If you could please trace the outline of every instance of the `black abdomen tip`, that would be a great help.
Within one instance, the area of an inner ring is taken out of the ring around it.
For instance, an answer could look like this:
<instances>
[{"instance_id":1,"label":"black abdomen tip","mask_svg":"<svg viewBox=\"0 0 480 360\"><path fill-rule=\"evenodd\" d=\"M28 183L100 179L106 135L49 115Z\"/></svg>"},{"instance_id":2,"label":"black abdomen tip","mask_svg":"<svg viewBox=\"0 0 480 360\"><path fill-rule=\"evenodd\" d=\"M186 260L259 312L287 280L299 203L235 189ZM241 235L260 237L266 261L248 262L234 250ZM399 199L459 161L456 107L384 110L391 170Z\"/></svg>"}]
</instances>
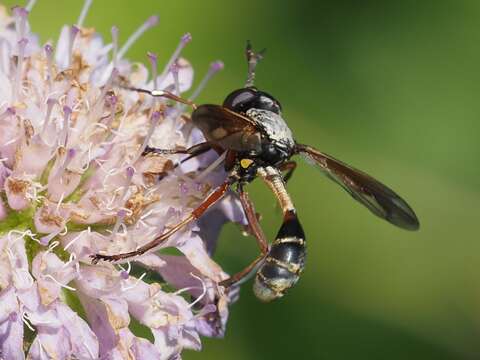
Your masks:
<instances>
[{"instance_id":1,"label":"black abdomen tip","mask_svg":"<svg viewBox=\"0 0 480 360\"><path fill-rule=\"evenodd\" d=\"M283 224L279 231L276 239L273 243L264 263L260 268L257 273L254 285L254 293L260 300L268 302L283 296L288 289L295 285L305 265L306 249L305 235L298 219L295 213L291 212L286 215Z\"/></svg>"}]
</instances>

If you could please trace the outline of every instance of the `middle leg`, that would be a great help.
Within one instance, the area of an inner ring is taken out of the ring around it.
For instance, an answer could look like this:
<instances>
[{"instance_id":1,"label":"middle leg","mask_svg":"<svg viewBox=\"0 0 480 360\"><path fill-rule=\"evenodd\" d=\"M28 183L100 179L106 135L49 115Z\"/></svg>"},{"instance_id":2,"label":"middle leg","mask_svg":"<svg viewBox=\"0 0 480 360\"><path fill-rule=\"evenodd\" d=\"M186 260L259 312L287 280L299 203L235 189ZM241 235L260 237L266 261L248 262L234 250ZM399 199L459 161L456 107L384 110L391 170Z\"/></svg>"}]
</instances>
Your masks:
<instances>
[{"instance_id":1,"label":"middle leg","mask_svg":"<svg viewBox=\"0 0 480 360\"><path fill-rule=\"evenodd\" d=\"M221 282L220 285L227 287L227 288L235 284L241 283L249 278L249 276L264 260L268 253L268 242L264 233L258 221L253 203L250 199L248 194L244 189L242 184L238 184L238 189L240 200L248 222L251 234L255 237L259 246L261 253L256 259L241 271L235 274L229 278Z\"/></svg>"}]
</instances>

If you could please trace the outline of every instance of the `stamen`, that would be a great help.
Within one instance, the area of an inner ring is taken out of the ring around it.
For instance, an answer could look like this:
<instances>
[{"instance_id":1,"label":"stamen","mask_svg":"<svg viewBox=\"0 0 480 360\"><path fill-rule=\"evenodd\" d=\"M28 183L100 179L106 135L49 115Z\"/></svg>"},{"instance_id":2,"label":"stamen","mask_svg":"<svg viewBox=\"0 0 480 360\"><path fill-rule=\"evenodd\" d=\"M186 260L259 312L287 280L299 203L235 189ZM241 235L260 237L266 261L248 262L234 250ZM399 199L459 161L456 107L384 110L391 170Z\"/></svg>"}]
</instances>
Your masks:
<instances>
[{"instance_id":1,"label":"stamen","mask_svg":"<svg viewBox=\"0 0 480 360\"><path fill-rule=\"evenodd\" d=\"M92 110L92 115L95 118L101 117L99 113L102 108L105 97L107 93L111 88L114 81L119 74L119 72L117 68L113 68L113 69L107 81L103 87L101 92Z\"/></svg>"},{"instance_id":2,"label":"stamen","mask_svg":"<svg viewBox=\"0 0 480 360\"><path fill-rule=\"evenodd\" d=\"M146 148L153 133L157 125L160 118L160 112L156 111L152 113L151 120L151 125L145 138L144 141L132 163L136 162L140 157L143 153Z\"/></svg>"},{"instance_id":3,"label":"stamen","mask_svg":"<svg viewBox=\"0 0 480 360\"><path fill-rule=\"evenodd\" d=\"M65 198L65 194L63 191L61 196L60 194L60 199L58 200L57 205L55 208L55 213L57 216L60 212L60 206L61 208L63 201L64 196Z\"/></svg>"},{"instance_id":4,"label":"stamen","mask_svg":"<svg viewBox=\"0 0 480 360\"><path fill-rule=\"evenodd\" d=\"M26 7L25 7L28 12L32 12L31 11L33 8L36 2L36 0L30 0L27 5Z\"/></svg>"},{"instance_id":5,"label":"stamen","mask_svg":"<svg viewBox=\"0 0 480 360\"><path fill-rule=\"evenodd\" d=\"M108 95L107 93L106 99L105 101L108 106L114 110L115 110L115 105L117 104L118 100L117 96L115 94L111 93L109 93Z\"/></svg>"},{"instance_id":6,"label":"stamen","mask_svg":"<svg viewBox=\"0 0 480 360\"><path fill-rule=\"evenodd\" d=\"M120 277L124 280L128 280L129 278L129 273L127 271L123 270L121 271L120 272Z\"/></svg>"},{"instance_id":7,"label":"stamen","mask_svg":"<svg viewBox=\"0 0 480 360\"><path fill-rule=\"evenodd\" d=\"M1 121L9 117L14 116L15 116L16 112L16 111L15 107L8 107L3 114L0 115L0 121ZM5 143L4 145L6 145Z\"/></svg>"},{"instance_id":8,"label":"stamen","mask_svg":"<svg viewBox=\"0 0 480 360\"><path fill-rule=\"evenodd\" d=\"M5 250L7 254L7 255L9 258L10 263L13 264L15 261L16 257L11 250L12 249L6 248Z\"/></svg>"},{"instance_id":9,"label":"stamen","mask_svg":"<svg viewBox=\"0 0 480 360\"><path fill-rule=\"evenodd\" d=\"M197 176L196 176L195 180L198 182L200 182L204 180L206 176L219 166L224 160L226 156L226 151L225 151L211 164L202 172Z\"/></svg>"},{"instance_id":10,"label":"stamen","mask_svg":"<svg viewBox=\"0 0 480 360\"><path fill-rule=\"evenodd\" d=\"M175 209L174 207L169 207L166 213L166 216L169 217L180 217L180 211Z\"/></svg>"},{"instance_id":11,"label":"stamen","mask_svg":"<svg viewBox=\"0 0 480 360\"><path fill-rule=\"evenodd\" d=\"M106 173L102 182L103 187L106 187L110 176L113 176L121 172L121 169L116 167L109 169L108 170L103 167L103 163L107 162L106 161L105 159L99 160L101 159L95 159L95 161L100 169L101 169L106 172ZM116 195L112 196L115 197L115 196Z\"/></svg>"},{"instance_id":12,"label":"stamen","mask_svg":"<svg viewBox=\"0 0 480 360\"><path fill-rule=\"evenodd\" d=\"M111 30L113 49L113 53L112 58L113 66L116 68L118 64L118 45L119 31L118 27L114 26L112 26Z\"/></svg>"},{"instance_id":13,"label":"stamen","mask_svg":"<svg viewBox=\"0 0 480 360\"><path fill-rule=\"evenodd\" d=\"M45 278L49 278L50 279L54 282L61 287L72 291L76 291L76 289L72 287L65 284L63 284L54 278L51 274L44 275Z\"/></svg>"},{"instance_id":14,"label":"stamen","mask_svg":"<svg viewBox=\"0 0 480 360\"><path fill-rule=\"evenodd\" d=\"M54 176L50 179L53 179L62 176L62 175L67 168L76 154L76 150L74 149L69 149L67 152L65 159L62 165L58 167L57 171L56 171ZM58 213L61 202L62 204L63 197L63 193L57 205L57 213Z\"/></svg>"},{"instance_id":15,"label":"stamen","mask_svg":"<svg viewBox=\"0 0 480 360\"><path fill-rule=\"evenodd\" d=\"M39 324L35 325L36 326L43 325L56 324L56 320L50 320L43 318L40 317L39 319L38 317L36 322ZM32 321L29 316L25 317L30 321Z\"/></svg>"},{"instance_id":16,"label":"stamen","mask_svg":"<svg viewBox=\"0 0 480 360\"><path fill-rule=\"evenodd\" d=\"M85 162L85 166L84 164L81 168L82 173L83 172L87 171L90 166L92 159L92 150L93 144L91 141L88 146L87 155L87 159Z\"/></svg>"},{"instance_id":17,"label":"stamen","mask_svg":"<svg viewBox=\"0 0 480 360\"><path fill-rule=\"evenodd\" d=\"M121 290L123 292L134 289L143 279L146 275L148 273L144 272L136 281L134 285L127 287L123 287L123 284Z\"/></svg>"},{"instance_id":18,"label":"stamen","mask_svg":"<svg viewBox=\"0 0 480 360\"><path fill-rule=\"evenodd\" d=\"M53 48L50 44L46 44L44 47L45 55L46 53L47 63L47 74L49 90L50 91L52 87L53 77L54 79L53 68Z\"/></svg>"},{"instance_id":19,"label":"stamen","mask_svg":"<svg viewBox=\"0 0 480 360\"><path fill-rule=\"evenodd\" d=\"M203 290L201 295L194 301L190 304L189 303L189 308L191 308L195 306L199 301L201 301L206 294L207 290L207 288L204 281L199 277L194 274L195 273L190 273L190 275L200 281L202 285Z\"/></svg>"},{"instance_id":20,"label":"stamen","mask_svg":"<svg viewBox=\"0 0 480 360\"><path fill-rule=\"evenodd\" d=\"M170 71L172 73L174 80L174 94L179 95L180 95L179 73L179 68L176 62L171 66ZM183 104L179 103L175 103L177 108L181 106Z\"/></svg>"},{"instance_id":21,"label":"stamen","mask_svg":"<svg viewBox=\"0 0 480 360\"><path fill-rule=\"evenodd\" d=\"M9 70L10 62L11 46L9 42L8 41L4 39L0 39L0 55L1 69L4 73L8 74L10 69Z\"/></svg>"},{"instance_id":22,"label":"stamen","mask_svg":"<svg viewBox=\"0 0 480 360\"><path fill-rule=\"evenodd\" d=\"M63 184L65 180L69 180L63 178L63 175L69 165L76 154L76 151L73 149L69 149L65 157L65 160L58 167L54 173L50 174L47 187L49 188L56 185L58 183ZM62 192L56 206L55 213L58 215L65 196L65 192ZM58 159L58 163L62 160ZM60 153L59 156L63 156ZM67 230L65 230L66 235ZM63 235L65 234L60 234Z\"/></svg>"},{"instance_id":23,"label":"stamen","mask_svg":"<svg viewBox=\"0 0 480 360\"><path fill-rule=\"evenodd\" d=\"M25 8L17 6L13 8L13 13L15 18L16 28L18 39L19 40L20 40L25 37L26 29L26 19L27 21L28 12Z\"/></svg>"},{"instance_id":24,"label":"stamen","mask_svg":"<svg viewBox=\"0 0 480 360\"><path fill-rule=\"evenodd\" d=\"M210 304L205 305L196 315L196 317L201 317L211 313L213 313L217 311L217 307L213 304L210 303Z\"/></svg>"},{"instance_id":25,"label":"stamen","mask_svg":"<svg viewBox=\"0 0 480 360\"><path fill-rule=\"evenodd\" d=\"M135 173L135 169L131 166L127 167L126 172L127 178L126 176L125 186L122 187L122 192L120 198L119 197L121 206L123 206L127 199L128 191L132 181L132 179ZM128 211L130 209L123 209L124 212L125 210L125 216L129 216L132 214L131 211L132 210ZM113 200L115 199L115 195L112 199ZM118 231L118 227L117 230L115 231Z\"/></svg>"},{"instance_id":26,"label":"stamen","mask_svg":"<svg viewBox=\"0 0 480 360\"><path fill-rule=\"evenodd\" d=\"M83 24L86 17L89 9L93 1L94 0L85 0L84 4L78 19L77 22L77 26L79 27L83 27Z\"/></svg>"},{"instance_id":27,"label":"stamen","mask_svg":"<svg viewBox=\"0 0 480 360\"><path fill-rule=\"evenodd\" d=\"M61 231L62 230L58 230L54 232L41 238L40 239L41 244L44 246L48 245L50 241L58 235ZM58 241L54 241L49 247L48 252L51 252L58 244ZM57 244L55 244L56 242Z\"/></svg>"},{"instance_id":28,"label":"stamen","mask_svg":"<svg viewBox=\"0 0 480 360\"><path fill-rule=\"evenodd\" d=\"M107 106L110 110L110 114L108 115L108 119L106 122L107 126L107 130L108 130L113 121L115 116L116 106L118 99L114 94L108 94L106 97L105 102Z\"/></svg>"},{"instance_id":29,"label":"stamen","mask_svg":"<svg viewBox=\"0 0 480 360\"><path fill-rule=\"evenodd\" d=\"M165 67L160 77L160 82L164 80L171 68L172 64L176 62L179 57L180 54L183 49L192 39L191 33L187 33L182 36L179 44L171 57Z\"/></svg>"},{"instance_id":30,"label":"stamen","mask_svg":"<svg viewBox=\"0 0 480 360\"><path fill-rule=\"evenodd\" d=\"M127 184L129 185L133 176L135 173L135 169L133 167L129 166L129 168L128 166L126 170L127 176Z\"/></svg>"},{"instance_id":31,"label":"stamen","mask_svg":"<svg viewBox=\"0 0 480 360\"><path fill-rule=\"evenodd\" d=\"M188 291L192 290L196 290L201 289L201 287L195 286L190 286L192 287L188 287L182 288L174 292L173 291L173 295L179 295Z\"/></svg>"},{"instance_id":32,"label":"stamen","mask_svg":"<svg viewBox=\"0 0 480 360\"><path fill-rule=\"evenodd\" d=\"M27 236L31 238L33 240L39 243L42 243L35 237L38 235L29 230L29 229L23 232L18 230L11 230L9 231L7 236L8 242L12 247L18 240L23 239ZM21 235L12 240L12 234L16 234Z\"/></svg>"},{"instance_id":33,"label":"stamen","mask_svg":"<svg viewBox=\"0 0 480 360\"><path fill-rule=\"evenodd\" d=\"M64 263L62 267L63 269L69 267L71 263L77 259L77 257L75 253L71 253L69 257L69 260L65 263Z\"/></svg>"},{"instance_id":34,"label":"stamen","mask_svg":"<svg viewBox=\"0 0 480 360\"><path fill-rule=\"evenodd\" d=\"M77 106L77 109L81 107L81 103L79 106L75 99L77 94L76 93L76 89L72 87L65 95L64 101L64 105L69 106L73 113L73 109Z\"/></svg>"},{"instance_id":35,"label":"stamen","mask_svg":"<svg viewBox=\"0 0 480 360\"><path fill-rule=\"evenodd\" d=\"M188 186L184 183L186 182L180 182L179 186L180 192L184 195L188 194L189 190Z\"/></svg>"},{"instance_id":36,"label":"stamen","mask_svg":"<svg viewBox=\"0 0 480 360\"><path fill-rule=\"evenodd\" d=\"M128 213L124 210L122 209L117 212L117 219L115 224L112 230L111 236L112 240L116 235L117 234L120 227L127 214Z\"/></svg>"},{"instance_id":37,"label":"stamen","mask_svg":"<svg viewBox=\"0 0 480 360\"><path fill-rule=\"evenodd\" d=\"M77 279L81 280L82 279L82 275L80 269L80 265L78 261L76 261L75 264L75 270L77 275Z\"/></svg>"},{"instance_id":38,"label":"stamen","mask_svg":"<svg viewBox=\"0 0 480 360\"><path fill-rule=\"evenodd\" d=\"M28 39L24 38L22 38L18 43L18 56L16 72L16 76L13 88L13 94L12 94L14 99L18 99L21 87L22 79L22 74L24 57L26 45L28 44Z\"/></svg>"},{"instance_id":39,"label":"stamen","mask_svg":"<svg viewBox=\"0 0 480 360\"><path fill-rule=\"evenodd\" d=\"M63 109L64 115L64 119L62 131L60 138L60 142L59 145L65 147L66 149L67 145L68 139L68 134L70 126L70 119L72 111L70 107L64 105Z\"/></svg>"},{"instance_id":40,"label":"stamen","mask_svg":"<svg viewBox=\"0 0 480 360\"><path fill-rule=\"evenodd\" d=\"M121 59L126 53L129 49L146 31L155 26L158 24L159 18L158 16L154 15L147 19L147 21L140 26L127 40L126 42L119 51L118 54L118 59Z\"/></svg>"},{"instance_id":41,"label":"stamen","mask_svg":"<svg viewBox=\"0 0 480 360\"><path fill-rule=\"evenodd\" d=\"M157 80L158 74L158 59L156 54L151 52L147 52L147 55L150 61L152 70L153 84L153 88L156 89L158 88L158 78Z\"/></svg>"},{"instance_id":42,"label":"stamen","mask_svg":"<svg viewBox=\"0 0 480 360\"><path fill-rule=\"evenodd\" d=\"M70 67L72 62L73 52L74 42L77 35L80 30L78 26L72 25L70 31L69 39L68 58L68 66L66 67Z\"/></svg>"},{"instance_id":43,"label":"stamen","mask_svg":"<svg viewBox=\"0 0 480 360\"><path fill-rule=\"evenodd\" d=\"M3 144L4 146L8 146L14 143L20 139L20 137L15 137Z\"/></svg>"},{"instance_id":44,"label":"stamen","mask_svg":"<svg viewBox=\"0 0 480 360\"><path fill-rule=\"evenodd\" d=\"M76 241L82 237L86 231L89 236L91 232L91 228L90 226L86 229L88 230L84 230L74 238L63 248L65 251L71 246L76 242L74 241Z\"/></svg>"},{"instance_id":45,"label":"stamen","mask_svg":"<svg viewBox=\"0 0 480 360\"><path fill-rule=\"evenodd\" d=\"M34 281L28 269L29 268L19 268L20 265L21 267L21 260L19 259L17 259L17 263L12 267L15 267L17 271L24 274L24 276L23 280L27 280L28 281L28 285L24 285L26 286L22 288L26 289L29 288L34 285ZM7 249L7 250L11 252L10 249Z\"/></svg>"},{"instance_id":46,"label":"stamen","mask_svg":"<svg viewBox=\"0 0 480 360\"><path fill-rule=\"evenodd\" d=\"M147 218L153 214L154 212L153 208L152 210L151 208L150 210L141 216L140 219L143 220Z\"/></svg>"},{"instance_id":47,"label":"stamen","mask_svg":"<svg viewBox=\"0 0 480 360\"><path fill-rule=\"evenodd\" d=\"M37 338L39 351L40 356L40 360L43 360L45 355L46 355L45 353L44 346L39 337ZM48 357L47 358L48 360Z\"/></svg>"},{"instance_id":48,"label":"stamen","mask_svg":"<svg viewBox=\"0 0 480 360\"><path fill-rule=\"evenodd\" d=\"M8 317L9 321L14 322L16 322L18 318L18 314L15 312L11 312L13 313L10 313Z\"/></svg>"},{"instance_id":49,"label":"stamen","mask_svg":"<svg viewBox=\"0 0 480 360\"><path fill-rule=\"evenodd\" d=\"M118 264L119 268L121 269L120 273L120 277L124 280L128 280L130 271L131 271L131 263L129 260L127 263L127 269L125 269L122 265Z\"/></svg>"},{"instance_id":50,"label":"stamen","mask_svg":"<svg viewBox=\"0 0 480 360\"><path fill-rule=\"evenodd\" d=\"M81 232L64 247L65 252L69 247L74 244L77 240L83 236L85 232L89 232L90 226L88 229Z\"/></svg>"},{"instance_id":51,"label":"stamen","mask_svg":"<svg viewBox=\"0 0 480 360\"><path fill-rule=\"evenodd\" d=\"M45 115L45 119L43 122L42 132L41 135L43 139L43 136L47 130L48 125L50 121L50 117L52 114L53 107L57 101L55 99L49 98L47 101L47 112Z\"/></svg>"},{"instance_id":52,"label":"stamen","mask_svg":"<svg viewBox=\"0 0 480 360\"><path fill-rule=\"evenodd\" d=\"M59 241L55 241L53 242L49 245L49 246L47 250L48 253L49 251L49 253L54 251L55 248L60 244Z\"/></svg>"},{"instance_id":53,"label":"stamen","mask_svg":"<svg viewBox=\"0 0 480 360\"><path fill-rule=\"evenodd\" d=\"M194 101L205 87L211 78L218 72L224 68L224 65L222 61L215 61L210 64L210 67L207 73L201 81L200 83L193 93L190 98L191 101Z\"/></svg>"},{"instance_id":54,"label":"stamen","mask_svg":"<svg viewBox=\"0 0 480 360\"><path fill-rule=\"evenodd\" d=\"M123 222L120 227L122 232L121 236L125 237L128 233L128 229L126 225ZM146 233L145 236L148 237L152 234L149 233Z\"/></svg>"},{"instance_id":55,"label":"stamen","mask_svg":"<svg viewBox=\"0 0 480 360\"><path fill-rule=\"evenodd\" d=\"M22 320L25 325L33 332L35 332L35 328L30 324L28 314L24 312L22 314Z\"/></svg>"}]
</instances>

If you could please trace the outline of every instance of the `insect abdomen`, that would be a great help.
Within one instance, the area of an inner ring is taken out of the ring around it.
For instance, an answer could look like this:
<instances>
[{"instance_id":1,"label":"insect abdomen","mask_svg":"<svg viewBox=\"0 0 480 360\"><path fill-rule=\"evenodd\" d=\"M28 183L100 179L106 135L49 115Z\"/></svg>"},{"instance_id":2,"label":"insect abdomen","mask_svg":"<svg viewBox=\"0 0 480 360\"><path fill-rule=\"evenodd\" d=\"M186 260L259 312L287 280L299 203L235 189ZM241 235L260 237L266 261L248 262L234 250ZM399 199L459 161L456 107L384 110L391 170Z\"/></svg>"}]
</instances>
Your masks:
<instances>
[{"instance_id":1,"label":"insect abdomen","mask_svg":"<svg viewBox=\"0 0 480 360\"><path fill-rule=\"evenodd\" d=\"M268 302L283 296L288 289L295 285L305 265L306 249L305 235L298 219L294 211L290 211L285 215L283 224L276 237L264 262L257 272L253 289L256 296L263 301Z\"/></svg>"}]
</instances>

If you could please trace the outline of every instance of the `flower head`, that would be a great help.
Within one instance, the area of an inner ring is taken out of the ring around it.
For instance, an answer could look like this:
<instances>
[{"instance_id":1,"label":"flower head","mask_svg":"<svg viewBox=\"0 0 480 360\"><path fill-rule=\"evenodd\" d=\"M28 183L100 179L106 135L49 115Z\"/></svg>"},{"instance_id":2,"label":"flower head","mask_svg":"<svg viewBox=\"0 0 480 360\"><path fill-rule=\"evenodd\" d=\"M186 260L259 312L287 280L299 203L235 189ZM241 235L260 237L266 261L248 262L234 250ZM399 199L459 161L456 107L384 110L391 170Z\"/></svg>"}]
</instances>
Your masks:
<instances>
[{"instance_id":1,"label":"flower head","mask_svg":"<svg viewBox=\"0 0 480 360\"><path fill-rule=\"evenodd\" d=\"M175 167L176 157L141 156L147 146L169 149L190 146L202 140L201 132L192 129L182 106L124 89L117 84L124 83L140 88L168 90L178 94L188 90L193 82L193 69L188 61L180 57L181 50L191 39L190 33L182 36L178 47L164 69L157 76L157 57L149 53L152 77L144 64L131 63L123 57L141 34L158 23L158 17L151 17L120 47L118 43L118 28L112 27L112 43L105 44L95 30L82 26L92 0L87 0L75 26L64 26L57 42L41 45L28 24L29 11L20 7L14 8L11 16L4 8L0 9L0 192L0 357L8 359L23 359L26 353L30 359L67 358L92 359L168 359L177 357L184 348L201 349L200 336L223 336L232 295L218 284L229 276L211 258L220 225L227 221L246 222L238 200L232 195L228 196L200 222L175 233L162 247L178 248L180 255L168 255L151 252L135 259L135 264L91 263L90 255L101 252L112 254L133 250L155 238L187 216L225 176L221 168L198 177L194 176L198 170L208 167L214 154L208 154ZM207 74L206 80L224 65L216 61ZM134 331L133 322L144 328L147 339ZM206 81L202 81L192 96L196 96Z\"/></svg>"}]
</instances>

